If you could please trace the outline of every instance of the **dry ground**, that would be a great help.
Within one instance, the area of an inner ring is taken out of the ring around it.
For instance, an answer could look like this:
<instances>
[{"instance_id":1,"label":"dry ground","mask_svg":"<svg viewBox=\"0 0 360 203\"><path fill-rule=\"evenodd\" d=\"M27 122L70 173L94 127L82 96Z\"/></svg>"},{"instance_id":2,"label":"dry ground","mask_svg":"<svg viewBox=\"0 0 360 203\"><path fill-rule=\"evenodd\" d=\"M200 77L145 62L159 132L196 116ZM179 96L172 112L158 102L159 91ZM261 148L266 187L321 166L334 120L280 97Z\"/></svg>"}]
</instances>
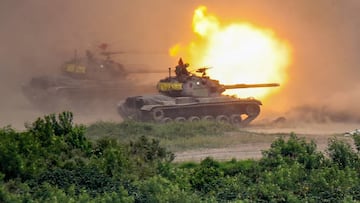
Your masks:
<instances>
[{"instance_id":1,"label":"dry ground","mask_svg":"<svg viewBox=\"0 0 360 203\"><path fill-rule=\"evenodd\" d=\"M357 129L360 125L355 123L350 124L334 123L327 123L323 124L303 124L280 126L260 126L262 125L248 127L238 132L231 132L223 136L224 141L223 141L216 147L212 147L175 152L176 157L175 162L190 161L200 161L207 157L212 157L218 160L229 160L233 158L238 160L243 159L257 159L262 157L262 151L270 148L272 142L280 136L288 136L293 132L299 137L303 137L308 141L314 140L317 145L317 149L320 151L325 152L328 144L329 139L339 139L351 142L352 141L351 137L345 135L345 133Z\"/></svg>"}]
</instances>

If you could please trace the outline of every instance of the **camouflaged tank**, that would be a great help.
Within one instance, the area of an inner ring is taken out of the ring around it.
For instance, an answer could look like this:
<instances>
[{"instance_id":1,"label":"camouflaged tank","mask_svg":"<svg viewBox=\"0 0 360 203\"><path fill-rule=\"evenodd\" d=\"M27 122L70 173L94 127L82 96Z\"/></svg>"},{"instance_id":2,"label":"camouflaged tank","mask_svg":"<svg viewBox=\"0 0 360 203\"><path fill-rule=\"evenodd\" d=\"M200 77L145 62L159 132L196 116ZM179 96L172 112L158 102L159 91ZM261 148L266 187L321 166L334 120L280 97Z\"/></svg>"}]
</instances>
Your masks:
<instances>
[{"instance_id":1,"label":"camouflaged tank","mask_svg":"<svg viewBox=\"0 0 360 203\"><path fill-rule=\"evenodd\" d=\"M238 125L244 126L248 124L258 116L260 112L261 101L253 98L240 98L221 94L228 89L270 87L280 86L276 83L256 84L245 84L223 85L217 80L210 79L205 73L206 68L199 69L195 72L202 73L202 76L197 76L181 69L186 68L188 64L182 64L181 58L179 64L176 68L176 76L171 76L171 71L169 67L169 76L159 81L157 85L157 89L160 94L129 97L118 104L118 113L125 119L132 119L138 121L164 123L173 121L178 122L189 121L210 120L222 122L227 122Z\"/></svg>"},{"instance_id":2,"label":"camouflaged tank","mask_svg":"<svg viewBox=\"0 0 360 203\"><path fill-rule=\"evenodd\" d=\"M125 70L124 66L120 63L112 59L111 56L117 54L121 54L124 52L113 52L104 50L94 53L87 49L84 56L79 56L75 53L73 58L63 63L60 67L60 73L55 75L42 75L31 78L29 82L23 84L22 89L23 95L32 103L34 107L44 111L77 108L89 108L89 104L108 105L112 103L114 107L118 101L126 97L125 93L133 92L136 88L141 89L127 79L129 72Z\"/></svg>"}]
</instances>

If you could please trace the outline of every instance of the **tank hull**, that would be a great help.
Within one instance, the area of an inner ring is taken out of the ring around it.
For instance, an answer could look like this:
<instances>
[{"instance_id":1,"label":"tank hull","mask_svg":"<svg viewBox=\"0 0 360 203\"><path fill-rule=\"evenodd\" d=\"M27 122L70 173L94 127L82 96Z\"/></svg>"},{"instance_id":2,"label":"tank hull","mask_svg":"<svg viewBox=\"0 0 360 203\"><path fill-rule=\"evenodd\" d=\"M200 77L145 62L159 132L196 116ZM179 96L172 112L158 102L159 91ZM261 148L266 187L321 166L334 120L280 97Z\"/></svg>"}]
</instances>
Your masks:
<instances>
[{"instance_id":1,"label":"tank hull","mask_svg":"<svg viewBox=\"0 0 360 203\"><path fill-rule=\"evenodd\" d=\"M118 113L125 119L131 119L139 121L163 123L173 121L185 121L212 120L222 122L227 122L243 126L247 125L259 115L260 111L261 101L251 98L242 99L223 95L216 97L205 97L201 98L191 97L173 97L162 95L150 95L148 96L141 96L129 97L125 100L120 102L118 105Z\"/></svg>"},{"instance_id":2,"label":"tank hull","mask_svg":"<svg viewBox=\"0 0 360 203\"><path fill-rule=\"evenodd\" d=\"M88 110L89 108L101 106L107 106L111 105L111 109L115 107L118 101L134 94L138 91L145 91L149 92L151 90L146 90L146 87L142 86L141 87L131 84L128 80L112 81L82 80L65 77L56 77L44 76L42 77L38 77L32 78L30 82L22 86L22 90L23 94L27 99L36 109L47 112L47 111L70 110Z\"/></svg>"}]
</instances>

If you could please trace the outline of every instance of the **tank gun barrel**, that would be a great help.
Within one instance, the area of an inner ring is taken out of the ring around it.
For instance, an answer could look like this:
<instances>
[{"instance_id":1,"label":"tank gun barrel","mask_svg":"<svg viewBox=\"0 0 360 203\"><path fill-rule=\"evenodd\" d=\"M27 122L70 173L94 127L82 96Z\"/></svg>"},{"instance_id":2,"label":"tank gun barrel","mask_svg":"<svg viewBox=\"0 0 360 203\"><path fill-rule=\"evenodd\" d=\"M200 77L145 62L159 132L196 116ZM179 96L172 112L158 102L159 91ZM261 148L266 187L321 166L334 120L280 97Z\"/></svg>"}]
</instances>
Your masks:
<instances>
[{"instance_id":1,"label":"tank gun barrel","mask_svg":"<svg viewBox=\"0 0 360 203\"><path fill-rule=\"evenodd\" d=\"M281 85L277 83L262 83L260 84L240 84L228 85L224 85L222 86L226 89L233 89L248 88L252 88L269 87L276 87Z\"/></svg>"},{"instance_id":2,"label":"tank gun barrel","mask_svg":"<svg viewBox=\"0 0 360 203\"><path fill-rule=\"evenodd\" d=\"M123 54L127 52L119 51L104 51L99 54L101 54L105 56L115 55L118 54Z\"/></svg>"}]
</instances>

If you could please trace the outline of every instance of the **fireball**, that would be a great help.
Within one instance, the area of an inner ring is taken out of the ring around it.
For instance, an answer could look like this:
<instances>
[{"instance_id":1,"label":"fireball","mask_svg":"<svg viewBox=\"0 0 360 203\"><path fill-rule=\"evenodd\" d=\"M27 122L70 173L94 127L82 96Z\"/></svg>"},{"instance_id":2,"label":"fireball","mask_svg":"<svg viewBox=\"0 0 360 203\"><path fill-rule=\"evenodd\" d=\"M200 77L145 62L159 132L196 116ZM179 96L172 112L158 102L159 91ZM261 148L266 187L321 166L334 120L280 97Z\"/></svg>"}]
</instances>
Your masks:
<instances>
[{"instance_id":1,"label":"fireball","mask_svg":"<svg viewBox=\"0 0 360 203\"><path fill-rule=\"evenodd\" d=\"M276 83L285 84L287 80L286 70L289 66L291 62L291 48L288 42L277 37L275 33L270 29L257 27L248 22L233 22L229 24L222 24L216 16L207 14L207 10L205 6L200 6L195 10L192 25L195 36L194 40L184 46L179 43L173 46L169 51L171 56L178 57L182 57L189 62L194 70L201 67L208 67L207 75L214 79L219 80L221 84L254 83ZM271 93L278 90L278 88L257 88L255 89L246 89L228 90L224 93L236 95L240 97L255 97L263 99Z\"/></svg>"}]
</instances>

